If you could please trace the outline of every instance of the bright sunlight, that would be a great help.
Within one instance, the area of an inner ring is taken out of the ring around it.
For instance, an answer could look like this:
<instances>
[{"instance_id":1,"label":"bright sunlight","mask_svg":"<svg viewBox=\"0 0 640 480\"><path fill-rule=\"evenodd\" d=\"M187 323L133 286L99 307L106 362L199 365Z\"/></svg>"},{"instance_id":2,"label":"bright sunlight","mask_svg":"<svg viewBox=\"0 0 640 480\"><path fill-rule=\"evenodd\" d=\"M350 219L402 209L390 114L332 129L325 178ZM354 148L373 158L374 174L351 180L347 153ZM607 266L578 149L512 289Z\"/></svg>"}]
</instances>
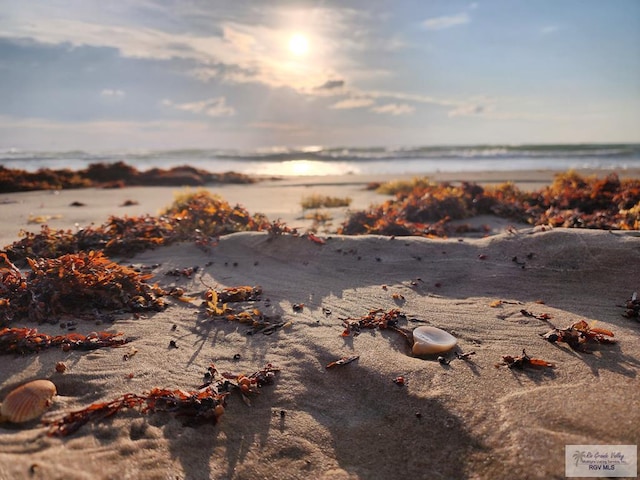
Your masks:
<instances>
[{"instance_id":1,"label":"bright sunlight","mask_svg":"<svg viewBox=\"0 0 640 480\"><path fill-rule=\"evenodd\" d=\"M309 43L307 37L298 33L291 36L289 40L288 47L290 52L297 56L303 56L307 54L309 49Z\"/></svg>"}]
</instances>

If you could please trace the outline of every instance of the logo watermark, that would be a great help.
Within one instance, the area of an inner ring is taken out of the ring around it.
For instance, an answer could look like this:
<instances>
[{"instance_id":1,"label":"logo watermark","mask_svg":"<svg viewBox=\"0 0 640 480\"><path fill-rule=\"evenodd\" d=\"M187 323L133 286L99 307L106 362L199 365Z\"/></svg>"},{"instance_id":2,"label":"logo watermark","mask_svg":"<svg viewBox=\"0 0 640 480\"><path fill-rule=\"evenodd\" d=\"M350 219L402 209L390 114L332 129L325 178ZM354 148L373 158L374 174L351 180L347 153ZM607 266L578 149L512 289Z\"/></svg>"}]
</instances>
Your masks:
<instances>
[{"instance_id":1,"label":"logo watermark","mask_svg":"<svg viewBox=\"0 0 640 480\"><path fill-rule=\"evenodd\" d=\"M565 473L566 477L637 477L637 445L565 445Z\"/></svg>"}]
</instances>

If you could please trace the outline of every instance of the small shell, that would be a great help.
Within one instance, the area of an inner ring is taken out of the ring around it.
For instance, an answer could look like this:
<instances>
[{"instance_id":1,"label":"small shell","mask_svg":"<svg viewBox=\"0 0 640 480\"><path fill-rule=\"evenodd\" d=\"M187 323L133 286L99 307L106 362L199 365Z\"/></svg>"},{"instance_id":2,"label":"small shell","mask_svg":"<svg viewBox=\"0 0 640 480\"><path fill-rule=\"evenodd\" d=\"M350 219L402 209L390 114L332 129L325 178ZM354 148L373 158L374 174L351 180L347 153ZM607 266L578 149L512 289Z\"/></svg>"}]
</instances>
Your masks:
<instances>
[{"instance_id":1,"label":"small shell","mask_svg":"<svg viewBox=\"0 0 640 480\"><path fill-rule=\"evenodd\" d=\"M42 379L29 382L16 388L7 395L0 408L0 413L3 419L15 423L27 422L36 418L43 414L51 404L52 397L57 393L55 385L51 381Z\"/></svg>"},{"instance_id":2,"label":"small shell","mask_svg":"<svg viewBox=\"0 0 640 480\"><path fill-rule=\"evenodd\" d=\"M457 339L446 331L430 326L421 326L413 329L413 335L414 343L412 349L413 355L427 355L445 352L453 348L457 343Z\"/></svg>"}]
</instances>

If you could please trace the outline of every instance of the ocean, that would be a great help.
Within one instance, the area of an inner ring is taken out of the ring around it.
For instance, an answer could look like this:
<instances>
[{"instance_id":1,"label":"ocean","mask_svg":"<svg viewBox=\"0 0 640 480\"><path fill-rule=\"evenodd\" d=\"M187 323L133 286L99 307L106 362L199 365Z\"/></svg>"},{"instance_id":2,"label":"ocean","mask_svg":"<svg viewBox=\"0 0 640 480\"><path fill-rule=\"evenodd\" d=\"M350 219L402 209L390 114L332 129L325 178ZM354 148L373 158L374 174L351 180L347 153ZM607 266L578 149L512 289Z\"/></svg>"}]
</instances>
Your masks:
<instances>
[{"instance_id":1,"label":"ocean","mask_svg":"<svg viewBox=\"0 0 640 480\"><path fill-rule=\"evenodd\" d=\"M621 171L632 168L640 168L640 144L582 144L578 145L464 146L384 147L372 148L325 148L321 147L289 148L283 147L242 151L238 150L198 149L189 150L93 152L81 151L49 152L12 149L0 150L0 166L35 171L42 168L81 170L92 163L124 161L140 170L188 165L217 173L231 171L253 175L297 176L314 175L371 174L425 174L443 172L538 170L565 171L571 169L612 169Z\"/></svg>"}]
</instances>

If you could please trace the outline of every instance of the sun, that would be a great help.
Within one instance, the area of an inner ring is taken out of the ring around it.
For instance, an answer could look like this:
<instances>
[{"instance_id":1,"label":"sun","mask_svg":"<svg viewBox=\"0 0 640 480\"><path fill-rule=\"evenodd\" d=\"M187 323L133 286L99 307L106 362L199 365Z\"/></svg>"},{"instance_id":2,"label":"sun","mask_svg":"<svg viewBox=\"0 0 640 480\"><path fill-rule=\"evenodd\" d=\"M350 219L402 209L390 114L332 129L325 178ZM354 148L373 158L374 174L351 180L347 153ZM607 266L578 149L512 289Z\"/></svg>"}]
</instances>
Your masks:
<instances>
[{"instance_id":1,"label":"sun","mask_svg":"<svg viewBox=\"0 0 640 480\"><path fill-rule=\"evenodd\" d=\"M302 34L296 33L290 37L288 45L289 51L293 54L297 56L303 56L307 54L309 50L309 44L308 40L306 36Z\"/></svg>"}]
</instances>

